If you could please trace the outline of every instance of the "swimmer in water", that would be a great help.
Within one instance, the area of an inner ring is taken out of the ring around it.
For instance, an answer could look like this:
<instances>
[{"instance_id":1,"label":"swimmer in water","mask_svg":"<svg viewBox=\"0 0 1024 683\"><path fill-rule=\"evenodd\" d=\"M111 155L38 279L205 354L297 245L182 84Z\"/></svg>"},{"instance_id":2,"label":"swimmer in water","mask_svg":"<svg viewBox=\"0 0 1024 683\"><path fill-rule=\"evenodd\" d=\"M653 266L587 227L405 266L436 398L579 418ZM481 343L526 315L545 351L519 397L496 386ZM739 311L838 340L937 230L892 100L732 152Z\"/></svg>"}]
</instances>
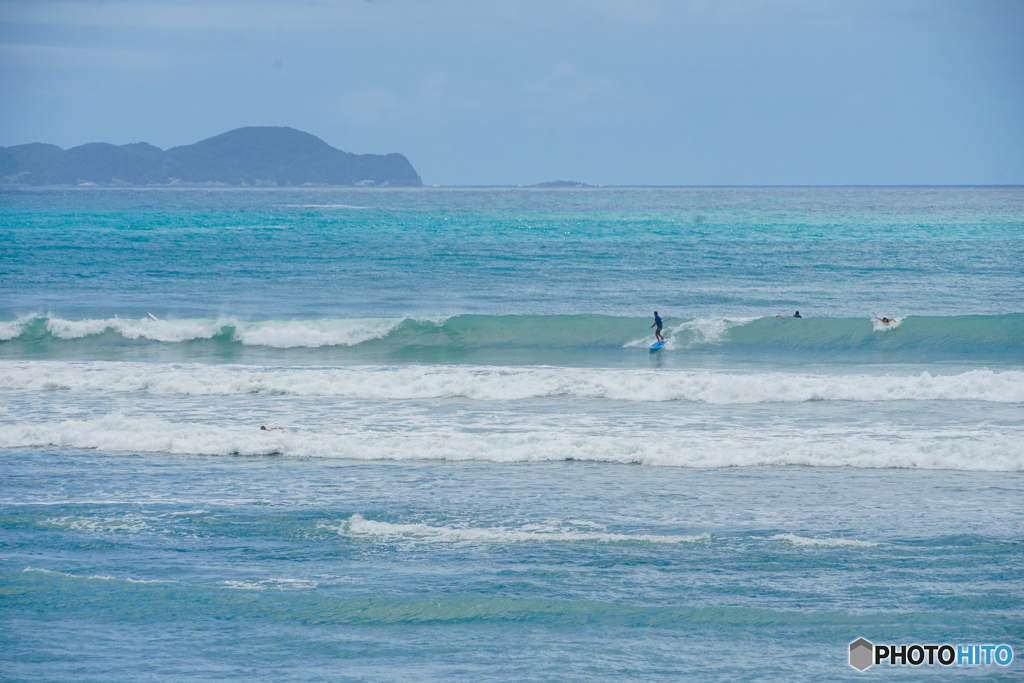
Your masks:
<instances>
[{"instance_id":1,"label":"swimmer in water","mask_svg":"<svg viewBox=\"0 0 1024 683\"><path fill-rule=\"evenodd\" d=\"M890 324L888 323L896 322L896 319L894 318L881 317L881 319L877 315L876 318L880 321L885 324Z\"/></svg>"},{"instance_id":2,"label":"swimmer in water","mask_svg":"<svg viewBox=\"0 0 1024 683\"><path fill-rule=\"evenodd\" d=\"M283 427L274 427L268 426L265 422L260 428L261 431L272 431L276 430L285 431Z\"/></svg>"}]
</instances>

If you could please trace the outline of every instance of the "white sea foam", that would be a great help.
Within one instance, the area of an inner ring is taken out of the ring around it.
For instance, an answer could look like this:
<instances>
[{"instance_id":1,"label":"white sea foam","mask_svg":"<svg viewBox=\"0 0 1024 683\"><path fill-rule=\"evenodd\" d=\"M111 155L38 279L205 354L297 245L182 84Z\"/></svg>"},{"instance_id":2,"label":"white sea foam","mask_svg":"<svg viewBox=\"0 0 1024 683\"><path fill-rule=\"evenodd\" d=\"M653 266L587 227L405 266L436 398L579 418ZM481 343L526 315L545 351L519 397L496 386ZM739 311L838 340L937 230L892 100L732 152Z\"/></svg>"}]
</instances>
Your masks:
<instances>
[{"instance_id":1,"label":"white sea foam","mask_svg":"<svg viewBox=\"0 0 1024 683\"><path fill-rule=\"evenodd\" d=\"M644 402L684 401L719 405L824 401L927 401L946 400L1024 403L1024 371L973 370L951 375L933 375L927 372L913 375L830 374L669 370L625 370L537 367L521 368L462 366L386 366L273 368L256 366L224 366L105 362L0 361L0 390L111 392L148 392L152 394L201 396L266 395L384 400L462 397L484 401L506 401L558 396Z\"/></svg>"},{"instance_id":2,"label":"white sea foam","mask_svg":"<svg viewBox=\"0 0 1024 683\"><path fill-rule=\"evenodd\" d=\"M322 528L336 529L340 535L388 540L411 540L433 542L478 543L594 542L614 543L619 542L637 542L671 544L690 543L712 540L708 533L696 536L602 533L542 525L529 525L516 528L499 527L489 528L477 528L457 526L433 526L421 523L409 524L399 524L369 520L355 513L347 521L331 524L321 524Z\"/></svg>"},{"instance_id":3,"label":"white sea foam","mask_svg":"<svg viewBox=\"0 0 1024 683\"><path fill-rule=\"evenodd\" d=\"M879 543L856 540L833 538L812 538L799 536L791 533L772 535L771 540L786 542L796 546L805 547L874 547L880 545Z\"/></svg>"},{"instance_id":4,"label":"white sea foam","mask_svg":"<svg viewBox=\"0 0 1024 683\"><path fill-rule=\"evenodd\" d=\"M297 320L289 321L268 321L256 323L236 324L234 339L246 345L255 345L279 348L285 348L333 346L353 346L371 340L385 337L403 322L404 318L363 318L358 319Z\"/></svg>"},{"instance_id":5,"label":"white sea foam","mask_svg":"<svg viewBox=\"0 0 1024 683\"><path fill-rule=\"evenodd\" d=\"M32 321L29 319L20 319L15 321L0 321L0 341L6 341L17 338L21 335L26 324Z\"/></svg>"},{"instance_id":6,"label":"white sea foam","mask_svg":"<svg viewBox=\"0 0 1024 683\"><path fill-rule=\"evenodd\" d=\"M50 334L60 339L71 340L100 335L110 330L127 339L144 339L160 342L176 343L212 338L230 328L234 330L233 339L245 345L279 348L315 348L325 346L352 346L387 336L407 318L352 318L305 320L274 320L255 322L243 322L231 317L210 318L156 319L151 318L131 319L114 317L102 319L68 320L57 318L46 318L46 327ZM13 339L23 334L25 326L35 318L10 322L0 322L0 342ZM412 318L441 324L446 317L434 318Z\"/></svg>"},{"instance_id":7,"label":"white sea foam","mask_svg":"<svg viewBox=\"0 0 1024 683\"><path fill-rule=\"evenodd\" d=\"M112 318L108 319L89 319L78 321L71 321L50 317L47 321L47 329L53 335L59 338L69 340L102 334L109 329L116 332L126 339L137 339L141 338L163 342L180 342L198 339L208 339L218 334L225 323L225 320L197 319L155 320L151 318L135 319Z\"/></svg>"},{"instance_id":8,"label":"white sea foam","mask_svg":"<svg viewBox=\"0 0 1024 683\"><path fill-rule=\"evenodd\" d=\"M129 577L120 577L108 575L91 575L85 576L41 568L36 568L29 566L22 570L25 573L40 573L60 576L77 579L112 581L124 581L130 583L142 584L165 583L178 583L177 581L169 580L154 580L136 579Z\"/></svg>"},{"instance_id":9,"label":"white sea foam","mask_svg":"<svg viewBox=\"0 0 1024 683\"><path fill-rule=\"evenodd\" d=\"M726 340L727 334L729 329L751 322L755 318L732 318L728 319L718 318L695 318L681 324L671 332L675 334L684 331L690 332L694 338L687 346L702 344L718 344Z\"/></svg>"},{"instance_id":10,"label":"white sea foam","mask_svg":"<svg viewBox=\"0 0 1024 683\"><path fill-rule=\"evenodd\" d=\"M317 587L317 582L309 580L297 579L280 579L268 579L256 581L234 580L224 580L219 583L228 588L246 590L296 590L313 589Z\"/></svg>"},{"instance_id":11,"label":"white sea foam","mask_svg":"<svg viewBox=\"0 0 1024 683\"><path fill-rule=\"evenodd\" d=\"M329 208L352 209L368 209L372 207L362 206L342 204L289 204L288 207L303 208Z\"/></svg>"},{"instance_id":12,"label":"white sea foam","mask_svg":"<svg viewBox=\"0 0 1024 683\"><path fill-rule=\"evenodd\" d=\"M135 533L150 530L150 525L142 515L128 515L123 517L103 518L90 518L69 516L47 519L46 521L49 525L74 531L103 532L120 532Z\"/></svg>"},{"instance_id":13,"label":"white sea foam","mask_svg":"<svg viewBox=\"0 0 1024 683\"><path fill-rule=\"evenodd\" d=\"M512 462L579 461L708 468L774 465L798 465L824 467L905 468L1024 472L1024 442L996 434L987 440L944 435L872 438L853 436L829 437L818 434L760 439L743 432L722 435L682 432L669 438L640 440L621 436L565 434L559 431L521 431L484 434L426 429L391 433L374 430L342 434L313 430L261 432L254 426L165 421L154 417L136 418L113 412L99 419L25 424L0 424L0 448L61 447L96 449L107 452L140 452L220 456L277 454L287 457L316 457L361 460L427 460Z\"/></svg>"}]
</instances>

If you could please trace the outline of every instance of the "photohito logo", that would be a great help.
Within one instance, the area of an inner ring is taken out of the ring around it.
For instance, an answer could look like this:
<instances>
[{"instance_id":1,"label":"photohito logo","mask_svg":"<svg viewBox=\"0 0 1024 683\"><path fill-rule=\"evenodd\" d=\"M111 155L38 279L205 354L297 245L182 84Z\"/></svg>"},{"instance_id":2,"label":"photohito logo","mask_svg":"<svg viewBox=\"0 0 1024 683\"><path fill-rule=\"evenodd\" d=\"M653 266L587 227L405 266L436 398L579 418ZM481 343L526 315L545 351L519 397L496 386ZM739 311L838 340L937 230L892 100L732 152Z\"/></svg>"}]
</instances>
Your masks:
<instances>
[{"instance_id":1,"label":"photohito logo","mask_svg":"<svg viewBox=\"0 0 1024 683\"><path fill-rule=\"evenodd\" d=\"M861 672L872 666L887 663L891 665L939 665L943 666L958 665L989 665L1008 666L1013 660L1013 649L1006 644L994 645L952 645L948 644L934 645L875 645L862 637L849 644L849 665Z\"/></svg>"}]
</instances>

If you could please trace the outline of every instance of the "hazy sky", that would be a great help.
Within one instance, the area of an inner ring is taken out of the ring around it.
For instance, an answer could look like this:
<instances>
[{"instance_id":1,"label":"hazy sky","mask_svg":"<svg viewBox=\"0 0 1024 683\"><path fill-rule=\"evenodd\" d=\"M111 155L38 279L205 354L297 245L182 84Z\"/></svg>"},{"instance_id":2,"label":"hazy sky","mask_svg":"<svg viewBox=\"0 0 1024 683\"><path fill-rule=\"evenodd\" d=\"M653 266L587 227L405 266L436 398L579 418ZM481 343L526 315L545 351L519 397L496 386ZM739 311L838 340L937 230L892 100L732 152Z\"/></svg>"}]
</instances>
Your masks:
<instances>
[{"instance_id":1,"label":"hazy sky","mask_svg":"<svg viewBox=\"0 0 1024 683\"><path fill-rule=\"evenodd\" d=\"M65 148L97 140L119 144L146 141L165 149L249 125L292 126L349 152L406 154L427 185L528 184L562 178L607 185L946 184L1024 184L1024 0L987 1L811 0L333 0L271 1L0 0L0 146L49 141Z\"/></svg>"}]
</instances>

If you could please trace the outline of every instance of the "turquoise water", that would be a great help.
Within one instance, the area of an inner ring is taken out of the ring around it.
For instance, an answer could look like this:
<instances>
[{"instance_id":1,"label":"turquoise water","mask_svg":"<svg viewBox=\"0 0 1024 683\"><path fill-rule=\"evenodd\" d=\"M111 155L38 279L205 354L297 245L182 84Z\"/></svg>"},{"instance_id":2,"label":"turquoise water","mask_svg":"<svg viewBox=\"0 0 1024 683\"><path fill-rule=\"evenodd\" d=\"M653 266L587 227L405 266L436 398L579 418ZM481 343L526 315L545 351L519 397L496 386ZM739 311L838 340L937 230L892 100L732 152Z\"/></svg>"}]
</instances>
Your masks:
<instances>
[{"instance_id":1,"label":"turquoise water","mask_svg":"<svg viewBox=\"0 0 1024 683\"><path fill-rule=\"evenodd\" d=\"M942 675L1018 678L1024 643L1024 544L1024 190L1017 188L725 188L556 190L0 190L0 670L5 680L680 680L819 680L879 674L903 679ZM1016 653L1011 666L881 667L860 675L847 664L847 644L861 636L877 643L1007 643ZM667 347L651 353L653 310L666 319Z\"/></svg>"}]
</instances>

